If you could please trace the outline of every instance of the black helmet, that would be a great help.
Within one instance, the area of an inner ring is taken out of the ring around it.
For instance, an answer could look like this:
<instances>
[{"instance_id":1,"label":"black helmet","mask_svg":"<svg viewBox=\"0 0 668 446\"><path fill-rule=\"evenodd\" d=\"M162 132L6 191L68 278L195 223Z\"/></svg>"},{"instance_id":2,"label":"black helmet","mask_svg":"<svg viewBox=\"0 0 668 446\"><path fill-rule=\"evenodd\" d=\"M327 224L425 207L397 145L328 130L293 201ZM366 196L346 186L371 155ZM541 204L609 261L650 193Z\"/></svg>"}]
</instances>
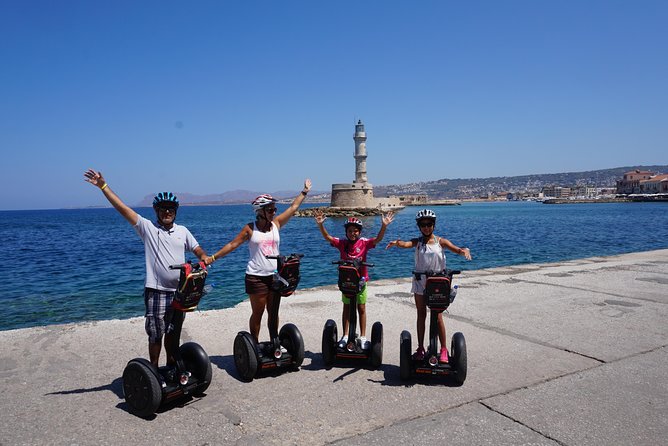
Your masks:
<instances>
[{"instance_id":1,"label":"black helmet","mask_svg":"<svg viewBox=\"0 0 668 446\"><path fill-rule=\"evenodd\" d=\"M153 204L154 208L166 207L170 207L178 209L179 205L179 202L177 198L173 193L169 192L160 192L154 197Z\"/></svg>"}]
</instances>

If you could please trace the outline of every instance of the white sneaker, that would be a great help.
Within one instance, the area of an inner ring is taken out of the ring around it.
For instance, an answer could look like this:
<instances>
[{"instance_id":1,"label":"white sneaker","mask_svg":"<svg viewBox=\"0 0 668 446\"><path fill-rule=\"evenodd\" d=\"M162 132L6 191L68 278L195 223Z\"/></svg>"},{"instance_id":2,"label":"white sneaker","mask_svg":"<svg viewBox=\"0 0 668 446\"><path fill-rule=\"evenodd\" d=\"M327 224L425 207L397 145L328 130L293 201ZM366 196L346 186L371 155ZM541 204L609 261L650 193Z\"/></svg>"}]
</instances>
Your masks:
<instances>
[{"instance_id":1,"label":"white sneaker","mask_svg":"<svg viewBox=\"0 0 668 446\"><path fill-rule=\"evenodd\" d=\"M364 338L363 336L359 338L359 342L362 349L364 350L368 350L370 347L370 341L367 340L365 336Z\"/></svg>"},{"instance_id":2,"label":"white sneaker","mask_svg":"<svg viewBox=\"0 0 668 446\"><path fill-rule=\"evenodd\" d=\"M344 348L345 348L348 341L348 336L343 336L338 343L338 347L343 349Z\"/></svg>"}]
</instances>

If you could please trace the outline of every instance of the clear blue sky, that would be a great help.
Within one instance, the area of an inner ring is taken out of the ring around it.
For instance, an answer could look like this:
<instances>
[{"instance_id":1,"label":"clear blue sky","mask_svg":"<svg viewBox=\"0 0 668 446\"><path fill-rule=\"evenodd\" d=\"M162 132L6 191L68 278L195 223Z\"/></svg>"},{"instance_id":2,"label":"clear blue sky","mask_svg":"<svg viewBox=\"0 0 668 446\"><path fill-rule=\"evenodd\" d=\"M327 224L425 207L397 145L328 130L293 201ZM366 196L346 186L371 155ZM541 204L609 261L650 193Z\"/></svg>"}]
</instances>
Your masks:
<instances>
[{"instance_id":1,"label":"clear blue sky","mask_svg":"<svg viewBox=\"0 0 668 446\"><path fill-rule=\"evenodd\" d=\"M0 209L34 209L106 204L101 194L83 180L83 171L90 167L101 170L117 193L131 206L158 189L204 194L243 189L265 192L300 188L304 178L311 177L316 190L330 190L331 184L354 180L353 133L357 118L366 123L369 182L378 185L434 180L579 171L642 164L668 164L668 1L660 0L348 1L56 1L0 0Z\"/></svg>"}]
</instances>

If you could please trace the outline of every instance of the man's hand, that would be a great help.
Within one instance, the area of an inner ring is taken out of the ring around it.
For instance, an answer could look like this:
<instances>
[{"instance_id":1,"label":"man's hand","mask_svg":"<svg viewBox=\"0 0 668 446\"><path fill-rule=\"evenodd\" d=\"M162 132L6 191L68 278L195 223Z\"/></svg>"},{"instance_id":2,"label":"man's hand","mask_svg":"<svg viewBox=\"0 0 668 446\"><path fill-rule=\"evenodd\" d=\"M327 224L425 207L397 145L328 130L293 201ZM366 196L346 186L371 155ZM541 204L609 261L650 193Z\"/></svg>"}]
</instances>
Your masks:
<instances>
[{"instance_id":1,"label":"man's hand","mask_svg":"<svg viewBox=\"0 0 668 446\"><path fill-rule=\"evenodd\" d=\"M84 174L86 181L100 188L104 187L106 182L101 172L92 169L88 169Z\"/></svg>"}]
</instances>

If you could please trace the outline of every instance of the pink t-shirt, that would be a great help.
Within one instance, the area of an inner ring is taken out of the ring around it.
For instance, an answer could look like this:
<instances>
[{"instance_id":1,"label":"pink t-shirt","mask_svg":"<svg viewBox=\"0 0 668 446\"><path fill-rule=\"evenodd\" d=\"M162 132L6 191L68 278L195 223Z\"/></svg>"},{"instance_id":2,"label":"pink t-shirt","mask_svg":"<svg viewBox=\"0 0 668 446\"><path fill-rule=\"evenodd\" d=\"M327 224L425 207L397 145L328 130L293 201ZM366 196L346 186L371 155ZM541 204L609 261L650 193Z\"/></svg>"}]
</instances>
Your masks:
<instances>
[{"instance_id":1,"label":"pink t-shirt","mask_svg":"<svg viewBox=\"0 0 668 446\"><path fill-rule=\"evenodd\" d=\"M360 259L364 262L366 262L368 251L375 247L375 238L370 239L364 238L360 238L354 243L346 238L342 239L334 237L331 244L340 251L341 259L346 260ZM362 270L361 272L367 282L369 280L368 269L366 266L362 266Z\"/></svg>"}]
</instances>

